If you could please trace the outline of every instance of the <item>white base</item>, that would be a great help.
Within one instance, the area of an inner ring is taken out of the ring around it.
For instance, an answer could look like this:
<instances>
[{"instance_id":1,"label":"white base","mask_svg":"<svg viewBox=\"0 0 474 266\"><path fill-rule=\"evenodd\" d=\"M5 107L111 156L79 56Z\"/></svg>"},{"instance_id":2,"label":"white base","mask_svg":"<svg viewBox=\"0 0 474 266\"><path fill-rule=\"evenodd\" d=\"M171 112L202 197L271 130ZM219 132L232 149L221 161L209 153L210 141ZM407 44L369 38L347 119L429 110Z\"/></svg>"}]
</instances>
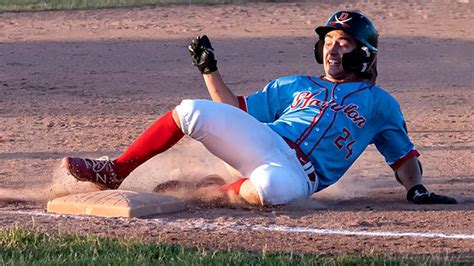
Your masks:
<instances>
[{"instance_id":1,"label":"white base","mask_svg":"<svg viewBox=\"0 0 474 266\"><path fill-rule=\"evenodd\" d=\"M154 193L147 193L122 190L105 190L101 191L70 195L54 199L48 202L47 211L55 213L79 215L88 215L106 217L139 217L183 211L186 207L184 202L174 197L161 195Z\"/></svg>"}]
</instances>

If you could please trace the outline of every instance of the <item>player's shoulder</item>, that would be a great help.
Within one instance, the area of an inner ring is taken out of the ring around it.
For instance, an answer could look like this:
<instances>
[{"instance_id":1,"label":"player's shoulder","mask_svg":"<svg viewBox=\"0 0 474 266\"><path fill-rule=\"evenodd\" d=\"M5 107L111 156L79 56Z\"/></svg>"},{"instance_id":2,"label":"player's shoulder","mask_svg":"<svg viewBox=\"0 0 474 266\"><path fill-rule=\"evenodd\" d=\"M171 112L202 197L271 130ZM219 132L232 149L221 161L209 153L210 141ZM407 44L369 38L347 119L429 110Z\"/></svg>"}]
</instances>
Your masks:
<instances>
[{"instance_id":1,"label":"player's shoulder","mask_svg":"<svg viewBox=\"0 0 474 266\"><path fill-rule=\"evenodd\" d=\"M297 83L308 82L308 76L298 75L293 75L289 76L286 76L280 77L274 80L275 83L276 81L279 85L283 85Z\"/></svg>"},{"instance_id":2,"label":"player's shoulder","mask_svg":"<svg viewBox=\"0 0 474 266\"><path fill-rule=\"evenodd\" d=\"M399 106L398 100L388 91L378 86L372 84L371 91L372 92L374 99L375 97L374 102L378 103L381 106L385 108L390 108L388 107L393 106L395 107Z\"/></svg>"},{"instance_id":3,"label":"player's shoulder","mask_svg":"<svg viewBox=\"0 0 474 266\"><path fill-rule=\"evenodd\" d=\"M371 89L373 93L379 96L380 97L386 98L392 100L396 100L394 96L388 91L376 85L372 85Z\"/></svg>"}]
</instances>

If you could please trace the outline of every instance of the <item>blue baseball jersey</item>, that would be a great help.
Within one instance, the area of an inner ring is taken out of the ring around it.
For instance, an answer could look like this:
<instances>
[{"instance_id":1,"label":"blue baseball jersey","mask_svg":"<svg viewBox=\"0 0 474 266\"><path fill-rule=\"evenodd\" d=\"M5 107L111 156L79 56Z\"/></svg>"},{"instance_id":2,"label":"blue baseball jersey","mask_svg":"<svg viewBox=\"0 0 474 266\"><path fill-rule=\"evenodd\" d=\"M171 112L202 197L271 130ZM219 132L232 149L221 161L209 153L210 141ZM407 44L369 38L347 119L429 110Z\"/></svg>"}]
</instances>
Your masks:
<instances>
[{"instance_id":1,"label":"blue baseball jersey","mask_svg":"<svg viewBox=\"0 0 474 266\"><path fill-rule=\"evenodd\" d=\"M392 166L416 151L414 146L408 137L404 119L397 101L389 93L378 87L366 82L356 82L336 83L327 81L318 77L300 76L290 76L274 80L267 84L264 89L248 96L244 97L247 112L260 121L266 124L281 136L296 144L312 163L315 168L319 181L318 192L339 180L370 143L374 144L380 153L384 156L387 163Z\"/></svg>"}]
</instances>

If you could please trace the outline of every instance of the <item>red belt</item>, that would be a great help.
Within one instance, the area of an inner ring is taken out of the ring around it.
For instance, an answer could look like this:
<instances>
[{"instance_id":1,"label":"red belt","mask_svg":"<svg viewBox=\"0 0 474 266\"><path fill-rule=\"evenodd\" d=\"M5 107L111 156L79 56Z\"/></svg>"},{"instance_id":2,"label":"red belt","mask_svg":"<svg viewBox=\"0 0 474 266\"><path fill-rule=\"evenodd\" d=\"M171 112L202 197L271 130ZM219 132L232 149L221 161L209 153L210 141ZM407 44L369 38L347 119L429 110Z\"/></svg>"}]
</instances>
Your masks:
<instances>
[{"instance_id":1,"label":"red belt","mask_svg":"<svg viewBox=\"0 0 474 266\"><path fill-rule=\"evenodd\" d=\"M316 175L314 167L309 159L299 147L299 146L294 143L290 140L286 138L283 139L287 142L287 143L291 149L295 150L298 159L309 179L310 180L314 182L316 181Z\"/></svg>"}]
</instances>

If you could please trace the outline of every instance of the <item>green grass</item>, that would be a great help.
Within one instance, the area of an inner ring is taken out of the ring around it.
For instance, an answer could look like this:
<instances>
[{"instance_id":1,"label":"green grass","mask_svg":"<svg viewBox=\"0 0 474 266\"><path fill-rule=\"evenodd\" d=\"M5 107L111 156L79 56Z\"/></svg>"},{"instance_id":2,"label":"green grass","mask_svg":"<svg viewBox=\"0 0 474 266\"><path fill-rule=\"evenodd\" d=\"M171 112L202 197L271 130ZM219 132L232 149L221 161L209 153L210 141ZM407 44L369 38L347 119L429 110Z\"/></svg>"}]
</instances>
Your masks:
<instances>
[{"instance_id":1,"label":"green grass","mask_svg":"<svg viewBox=\"0 0 474 266\"><path fill-rule=\"evenodd\" d=\"M0 0L0 12L36 11L53 10L89 9L116 7L133 7L151 5L176 4L197 4L208 3L215 4L238 3L251 2L247 0Z\"/></svg>"},{"instance_id":2,"label":"green grass","mask_svg":"<svg viewBox=\"0 0 474 266\"><path fill-rule=\"evenodd\" d=\"M416 259L361 256L343 256L332 258L326 258L311 254L269 253L254 253L242 251L214 251L205 249L187 248L177 245L141 241L135 240L131 241L93 236L77 236L69 235L55 236L16 229L0 229L0 265L131 265L273 265L455 265L455 262L441 261L436 261L431 258L420 258Z\"/></svg>"}]
</instances>

